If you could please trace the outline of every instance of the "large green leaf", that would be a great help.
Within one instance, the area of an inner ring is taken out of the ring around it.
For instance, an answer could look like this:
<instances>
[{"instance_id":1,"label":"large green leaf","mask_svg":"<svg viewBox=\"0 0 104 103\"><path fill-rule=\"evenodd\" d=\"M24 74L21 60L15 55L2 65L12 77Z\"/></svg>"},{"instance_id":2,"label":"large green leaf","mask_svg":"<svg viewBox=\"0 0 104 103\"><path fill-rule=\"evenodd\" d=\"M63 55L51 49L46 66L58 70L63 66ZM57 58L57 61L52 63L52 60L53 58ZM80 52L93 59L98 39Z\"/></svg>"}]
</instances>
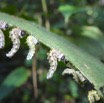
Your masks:
<instances>
[{"instance_id":1,"label":"large green leaf","mask_svg":"<svg viewBox=\"0 0 104 103\"><path fill-rule=\"evenodd\" d=\"M101 87L103 87L104 85L104 78L103 80L104 74L104 64L102 63L97 59L90 55L86 52L80 49L69 41L61 37L60 36L48 31L42 27L39 26L34 23L28 21L12 16L2 13L0 13L0 20L2 20L13 26L13 25L21 28L25 30L33 35L44 44L49 47L52 48L58 49L59 50L64 53L67 59L85 76L86 76L86 77L94 86L98 91Z\"/></svg>"},{"instance_id":2,"label":"large green leaf","mask_svg":"<svg viewBox=\"0 0 104 103\"><path fill-rule=\"evenodd\" d=\"M25 83L28 78L29 74L27 70L23 67L20 67L18 68L8 75L1 85L0 86L0 100L1 100L7 96L15 89L18 87L19 87Z\"/></svg>"}]
</instances>

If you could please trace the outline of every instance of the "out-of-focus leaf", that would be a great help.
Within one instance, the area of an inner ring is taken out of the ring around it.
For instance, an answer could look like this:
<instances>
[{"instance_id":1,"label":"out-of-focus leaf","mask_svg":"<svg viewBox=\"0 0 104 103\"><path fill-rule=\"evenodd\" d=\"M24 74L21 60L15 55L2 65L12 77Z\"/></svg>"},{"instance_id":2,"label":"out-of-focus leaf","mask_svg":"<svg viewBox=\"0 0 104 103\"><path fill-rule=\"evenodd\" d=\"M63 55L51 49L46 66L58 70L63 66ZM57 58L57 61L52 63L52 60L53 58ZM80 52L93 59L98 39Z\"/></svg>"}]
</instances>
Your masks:
<instances>
[{"instance_id":1,"label":"out-of-focus leaf","mask_svg":"<svg viewBox=\"0 0 104 103\"><path fill-rule=\"evenodd\" d=\"M38 51L40 52L37 52L38 59L43 60L47 58L47 54L46 56L47 52L45 49L41 49L41 50Z\"/></svg>"},{"instance_id":2,"label":"out-of-focus leaf","mask_svg":"<svg viewBox=\"0 0 104 103\"><path fill-rule=\"evenodd\" d=\"M69 18L72 14L76 12L77 8L71 5L63 5L65 6L60 6L58 9L63 15L65 19L66 24L67 23Z\"/></svg>"},{"instance_id":3,"label":"out-of-focus leaf","mask_svg":"<svg viewBox=\"0 0 104 103\"><path fill-rule=\"evenodd\" d=\"M59 7L58 10L63 14L65 21L65 23L67 23L70 17L71 16L73 16L71 15L79 12L81 12L85 11L89 8L80 8L75 6L69 5L63 5Z\"/></svg>"},{"instance_id":4,"label":"out-of-focus leaf","mask_svg":"<svg viewBox=\"0 0 104 103\"><path fill-rule=\"evenodd\" d=\"M78 89L77 85L74 81L70 80L69 88L72 95L72 97L77 98L78 96Z\"/></svg>"},{"instance_id":5,"label":"out-of-focus leaf","mask_svg":"<svg viewBox=\"0 0 104 103\"><path fill-rule=\"evenodd\" d=\"M64 96L65 100L70 101L73 99L69 94Z\"/></svg>"},{"instance_id":6,"label":"out-of-focus leaf","mask_svg":"<svg viewBox=\"0 0 104 103\"><path fill-rule=\"evenodd\" d=\"M0 87L0 100L2 100L3 99L7 96L14 90L18 87L19 87L24 84L27 80L29 75L28 71L23 67L20 67L14 70L14 71L10 73L2 83Z\"/></svg>"},{"instance_id":7,"label":"out-of-focus leaf","mask_svg":"<svg viewBox=\"0 0 104 103\"><path fill-rule=\"evenodd\" d=\"M85 26L81 28L81 33L76 36L75 39L76 45L77 45L83 49L88 52L92 55L96 57L98 57L98 58L103 60L104 58L104 35L103 34L97 27L93 26Z\"/></svg>"},{"instance_id":8,"label":"out-of-focus leaf","mask_svg":"<svg viewBox=\"0 0 104 103\"><path fill-rule=\"evenodd\" d=\"M32 65L32 59L30 60L26 60L25 58L25 65L29 67L30 66Z\"/></svg>"}]
</instances>

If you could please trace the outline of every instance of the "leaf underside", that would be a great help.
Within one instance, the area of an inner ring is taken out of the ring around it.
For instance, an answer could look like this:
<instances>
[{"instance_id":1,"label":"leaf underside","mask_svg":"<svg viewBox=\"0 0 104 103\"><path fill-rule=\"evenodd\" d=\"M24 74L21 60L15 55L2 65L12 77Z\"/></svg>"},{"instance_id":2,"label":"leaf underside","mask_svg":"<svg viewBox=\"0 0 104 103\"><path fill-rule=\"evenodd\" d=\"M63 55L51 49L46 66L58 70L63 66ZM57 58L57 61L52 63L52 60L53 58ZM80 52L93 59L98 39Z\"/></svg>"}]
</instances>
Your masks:
<instances>
[{"instance_id":1,"label":"leaf underside","mask_svg":"<svg viewBox=\"0 0 104 103\"><path fill-rule=\"evenodd\" d=\"M97 88L98 92L100 88L104 86L104 78L103 80L104 74L103 75L104 71L104 64L99 60L90 55L84 51L80 49L69 41L54 33L47 31L45 28L41 27L34 23L18 18L17 17L8 15L9 14L0 13L0 20L2 20L8 23L9 25L14 26L20 27L21 29L26 30L26 31L34 36L41 42L50 48L58 49L59 50L64 53L67 59L79 70L80 70L80 71L94 86L96 90Z\"/></svg>"}]
</instances>

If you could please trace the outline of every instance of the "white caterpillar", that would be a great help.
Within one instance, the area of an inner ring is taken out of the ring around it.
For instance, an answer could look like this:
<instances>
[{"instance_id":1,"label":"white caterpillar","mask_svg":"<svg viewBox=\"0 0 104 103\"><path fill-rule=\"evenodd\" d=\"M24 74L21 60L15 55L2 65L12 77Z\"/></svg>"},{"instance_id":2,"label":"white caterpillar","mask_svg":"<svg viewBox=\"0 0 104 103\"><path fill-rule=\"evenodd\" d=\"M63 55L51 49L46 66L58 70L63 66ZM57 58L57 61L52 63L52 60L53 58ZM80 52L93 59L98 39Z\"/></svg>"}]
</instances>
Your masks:
<instances>
[{"instance_id":1,"label":"white caterpillar","mask_svg":"<svg viewBox=\"0 0 104 103\"><path fill-rule=\"evenodd\" d=\"M4 34L2 30L0 30L0 49L4 47L5 45L5 41Z\"/></svg>"},{"instance_id":2,"label":"white caterpillar","mask_svg":"<svg viewBox=\"0 0 104 103\"><path fill-rule=\"evenodd\" d=\"M2 30L6 30L9 26L6 22L2 21L0 21L0 49L4 47L5 45L5 39L4 34Z\"/></svg>"},{"instance_id":3,"label":"white caterpillar","mask_svg":"<svg viewBox=\"0 0 104 103\"><path fill-rule=\"evenodd\" d=\"M18 50L20 46L20 39L18 38L22 38L25 34L25 32L19 28L13 28L10 32L9 38L10 36L11 40L13 43L12 49L5 55L10 58L18 51Z\"/></svg>"},{"instance_id":4,"label":"white caterpillar","mask_svg":"<svg viewBox=\"0 0 104 103\"><path fill-rule=\"evenodd\" d=\"M0 21L0 29L5 30L10 26L6 23L7 22L2 21Z\"/></svg>"},{"instance_id":5,"label":"white caterpillar","mask_svg":"<svg viewBox=\"0 0 104 103\"><path fill-rule=\"evenodd\" d=\"M84 82L86 81L86 79L80 72L73 69L70 69L68 68L64 70L62 74L62 75L66 74L73 75L73 79L77 82L81 82L79 81Z\"/></svg>"},{"instance_id":6,"label":"white caterpillar","mask_svg":"<svg viewBox=\"0 0 104 103\"><path fill-rule=\"evenodd\" d=\"M95 102L100 100L101 98L97 91L96 90L92 90L90 91L89 91L88 95L88 99L90 103L95 103Z\"/></svg>"},{"instance_id":7,"label":"white caterpillar","mask_svg":"<svg viewBox=\"0 0 104 103\"><path fill-rule=\"evenodd\" d=\"M58 63L58 61L61 61L65 59L65 57L63 53L55 49L51 50L50 51L48 54L48 58L46 59L49 59L50 67L50 68L47 74L47 79L53 78L52 77L53 75L56 70Z\"/></svg>"},{"instance_id":8,"label":"white caterpillar","mask_svg":"<svg viewBox=\"0 0 104 103\"><path fill-rule=\"evenodd\" d=\"M39 42L34 36L30 35L31 36L28 36L26 41L28 46L29 46L29 51L26 58L28 60L32 59L32 58L35 53L36 46Z\"/></svg>"}]
</instances>

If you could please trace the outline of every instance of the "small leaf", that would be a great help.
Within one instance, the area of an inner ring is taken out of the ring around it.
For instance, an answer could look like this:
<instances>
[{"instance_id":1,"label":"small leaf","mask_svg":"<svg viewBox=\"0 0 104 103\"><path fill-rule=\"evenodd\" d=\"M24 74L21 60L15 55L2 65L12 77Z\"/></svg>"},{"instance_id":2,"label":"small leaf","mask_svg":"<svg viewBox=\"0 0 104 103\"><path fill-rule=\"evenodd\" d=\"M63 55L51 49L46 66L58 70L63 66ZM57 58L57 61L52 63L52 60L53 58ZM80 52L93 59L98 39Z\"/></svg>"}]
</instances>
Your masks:
<instances>
[{"instance_id":1,"label":"small leaf","mask_svg":"<svg viewBox=\"0 0 104 103\"><path fill-rule=\"evenodd\" d=\"M24 84L27 80L29 75L28 71L23 67L20 67L18 68L9 74L6 78L2 83L0 87L0 100L4 99L4 98L10 94L10 93L18 87L19 87Z\"/></svg>"},{"instance_id":2,"label":"small leaf","mask_svg":"<svg viewBox=\"0 0 104 103\"><path fill-rule=\"evenodd\" d=\"M76 9L77 8L71 5L63 5L65 6L60 6L58 9L63 15L65 19L66 24L67 23L70 16L74 13L75 13Z\"/></svg>"},{"instance_id":3,"label":"small leaf","mask_svg":"<svg viewBox=\"0 0 104 103\"><path fill-rule=\"evenodd\" d=\"M76 7L71 5L63 5L59 7L58 10L62 13L63 17L64 15L65 23L67 23L69 19L73 14L81 12L84 12L88 10L89 9L85 7L85 8Z\"/></svg>"}]
</instances>

